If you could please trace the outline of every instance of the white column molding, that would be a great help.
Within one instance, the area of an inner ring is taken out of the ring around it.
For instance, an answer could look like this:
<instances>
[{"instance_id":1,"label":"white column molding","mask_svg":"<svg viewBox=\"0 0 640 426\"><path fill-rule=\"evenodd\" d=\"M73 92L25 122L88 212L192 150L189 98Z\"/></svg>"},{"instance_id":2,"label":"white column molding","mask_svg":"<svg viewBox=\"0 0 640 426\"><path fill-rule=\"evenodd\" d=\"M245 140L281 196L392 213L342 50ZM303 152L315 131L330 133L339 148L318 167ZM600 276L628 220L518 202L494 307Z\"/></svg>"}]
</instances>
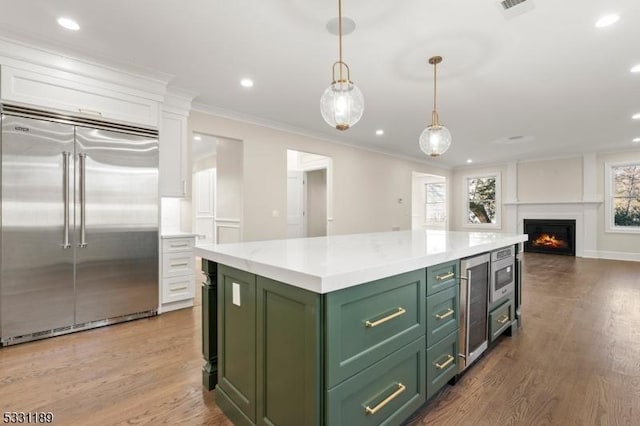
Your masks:
<instances>
[{"instance_id":1,"label":"white column molding","mask_svg":"<svg viewBox=\"0 0 640 426\"><path fill-rule=\"evenodd\" d=\"M594 202L598 201L597 186L597 161L595 153L585 153L583 156L583 202Z\"/></svg>"},{"instance_id":2,"label":"white column molding","mask_svg":"<svg viewBox=\"0 0 640 426\"><path fill-rule=\"evenodd\" d=\"M597 247L598 211L599 204L591 204L598 199L597 190L597 172L596 168L597 164L596 153L583 153L583 201L589 204L584 204L583 215L584 220L583 233L583 240L584 256L588 257L597 252Z\"/></svg>"},{"instance_id":3,"label":"white column molding","mask_svg":"<svg viewBox=\"0 0 640 426\"><path fill-rule=\"evenodd\" d=\"M505 219L504 223L505 223L504 229L506 232L515 233L518 231L518 204L517 206L518 196L517 191L518 171L517 162L509 162L507 165L505 192L503 207Z\"/></svg>"}]
</instances>

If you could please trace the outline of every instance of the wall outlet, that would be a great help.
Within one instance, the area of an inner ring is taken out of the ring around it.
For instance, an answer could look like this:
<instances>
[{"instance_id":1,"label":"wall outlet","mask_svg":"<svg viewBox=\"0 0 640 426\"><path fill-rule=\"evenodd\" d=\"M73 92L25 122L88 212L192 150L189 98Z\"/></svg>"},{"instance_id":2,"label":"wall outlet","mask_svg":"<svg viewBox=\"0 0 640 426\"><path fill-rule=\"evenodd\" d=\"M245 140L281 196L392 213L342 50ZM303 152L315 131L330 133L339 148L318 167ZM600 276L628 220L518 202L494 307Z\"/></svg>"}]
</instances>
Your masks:
<instances>
[{"instance_id":1,"label":"wall outlet","mask_svg":"<svg viewBox=\"0 0 640 426\"><path fill-rule=\"evenodd\" d=\"M241 306L240 288L240 284L233 282L232 285L232 303L237 306Z\"/></svg>"}]
</instances>

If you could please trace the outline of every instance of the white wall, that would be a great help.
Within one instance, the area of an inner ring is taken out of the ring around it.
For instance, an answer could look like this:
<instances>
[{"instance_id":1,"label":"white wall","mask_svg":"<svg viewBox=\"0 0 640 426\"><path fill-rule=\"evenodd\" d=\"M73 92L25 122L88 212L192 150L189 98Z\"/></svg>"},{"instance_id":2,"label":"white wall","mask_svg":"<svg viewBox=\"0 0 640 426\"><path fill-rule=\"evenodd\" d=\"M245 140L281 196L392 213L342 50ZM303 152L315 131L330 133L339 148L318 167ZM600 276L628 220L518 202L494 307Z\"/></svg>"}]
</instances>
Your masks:
<instances>
[{"instance_id":1,"label":"white wall","mask_svg":"<svg viewBox=\"0 0 640 426\"><path fill-rule=\"evenodd\" d=\"M582 157L520 162L517 165L517 187L518 201L523 202L578 201L582 201L583 189L583 161Z\"/></svg>"},{"instance_id":2,"label":"white wall","mask_svg":"<svg viewBox=\"0 0 640 426\"><path fill-rule=\"evenodd\" d=\"M411 229L411 172L416 171L450 177L450 171L421 163L284 131L198 112L192 112L189 118L189 127L192 131L241 140L243 144L243 240L247 241L286 238L286 210L287 148L332 157L333 164L333 220L329 225L328 233L335 234L388 231L394 228ZM225 160L222 153L218 152L218 169Z\"/></svg>"},{"instance_id":3,"label":"white wall","mask_svg":"<svg viewBox=\"0 0 640 426\"><path fill-rule=\"evenodd\" d=\"M458 168L453 171L452 188L452 198L453 212L450 227L455 230L470 230L461 226L464 212L463 196L465 176L500 172L502 183L502 226L498 232L522 232L522 219L526 217L547 218L572 218L576 220L577 230L577 255L582 256L626 260L640 260L640 234L609 233L605 231L604 204L604 187L605 163L609 162L640 161L640 149L623 152L594 154L587 153L580 157L530 160L489 167L474 168L470 167Z\"/></svg>"}]
</instances>

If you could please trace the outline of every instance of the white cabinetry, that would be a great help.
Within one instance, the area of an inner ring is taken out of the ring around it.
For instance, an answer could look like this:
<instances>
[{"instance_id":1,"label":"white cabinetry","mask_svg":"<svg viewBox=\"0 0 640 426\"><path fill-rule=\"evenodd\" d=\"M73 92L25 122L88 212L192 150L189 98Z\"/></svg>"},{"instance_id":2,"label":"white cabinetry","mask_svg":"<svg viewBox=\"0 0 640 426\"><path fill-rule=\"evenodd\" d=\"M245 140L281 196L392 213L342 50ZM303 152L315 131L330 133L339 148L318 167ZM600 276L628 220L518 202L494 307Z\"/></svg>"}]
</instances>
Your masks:
<instances>
[{"instance_id":1,"label":"white cabinetry","mask_svg":"<svg viewBox=\"0 0 640 426\"><path fill-rule=\"evenodd\" d=\"M195 235L189 234L179 234L175 235L162 235L161 280L161 289L160 294L161 312L166 312L174 310L193 306L193 302L195 295L195 258L194 253Z\"/></svg>"},{"instance_id":2,"label":"white cabinetry","mask_svg":"<svg viewBox=\"0 0 640 426\"><path fill-rule=\"evenodd\" d=\"M193 95L188 93L181 92L180 94L174 93L168 93L163 104L159 136L160 154L159 166L160 172L160 196L169 197L183 197L187 195L188 167L188 127L187 120Z\"/></svg>"},{"instance_id":3,"label":"white cabinetry","mask_svg":"<svg viewBox=\"0 0 640 426\"><path fill-rule=\"evenodd\" d=\"M31 64L6 65L2 64L0 91L2 102L41 109L58 111L72 115L90 117L108 121L132 123L141 126L154 128L158 127L160 97L123 86Z\"/></svg>"}]
</instances>

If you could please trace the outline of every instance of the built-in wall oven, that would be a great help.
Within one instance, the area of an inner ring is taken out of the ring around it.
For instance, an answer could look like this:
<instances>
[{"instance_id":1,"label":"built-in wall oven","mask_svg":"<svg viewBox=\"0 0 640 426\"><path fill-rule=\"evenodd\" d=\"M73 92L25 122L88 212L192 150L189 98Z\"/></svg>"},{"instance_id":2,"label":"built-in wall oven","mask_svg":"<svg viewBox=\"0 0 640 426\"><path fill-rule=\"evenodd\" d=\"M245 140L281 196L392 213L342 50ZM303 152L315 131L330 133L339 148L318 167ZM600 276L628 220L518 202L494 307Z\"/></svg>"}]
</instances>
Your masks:
<instances>
[{"instance_id":1,"label":"built-in wall oven","mask_svg":"<svg viewBox=\"0 0 640 426\"><path fill-rule=\"evenodd\" d=\"M510 246L491 253L491 270L490 293L490 305L507 295L513 293L515 280L515 250L514 246Z\"/></svg>"},{"instance_id":2,"label":"built-in wall oven","mask_svg":"<svg viewBox=\"0 0 640 426\"><path fill-rule=\"evenodd\" d=\"M461 261L460 292L460 309L459 314L460 322L459 345L459 372L463 371L487 349L488 343L488 300L490 280L490 263L491 258L489 252L481 255L463 259Z\"/></svg>"}]
</instances>

